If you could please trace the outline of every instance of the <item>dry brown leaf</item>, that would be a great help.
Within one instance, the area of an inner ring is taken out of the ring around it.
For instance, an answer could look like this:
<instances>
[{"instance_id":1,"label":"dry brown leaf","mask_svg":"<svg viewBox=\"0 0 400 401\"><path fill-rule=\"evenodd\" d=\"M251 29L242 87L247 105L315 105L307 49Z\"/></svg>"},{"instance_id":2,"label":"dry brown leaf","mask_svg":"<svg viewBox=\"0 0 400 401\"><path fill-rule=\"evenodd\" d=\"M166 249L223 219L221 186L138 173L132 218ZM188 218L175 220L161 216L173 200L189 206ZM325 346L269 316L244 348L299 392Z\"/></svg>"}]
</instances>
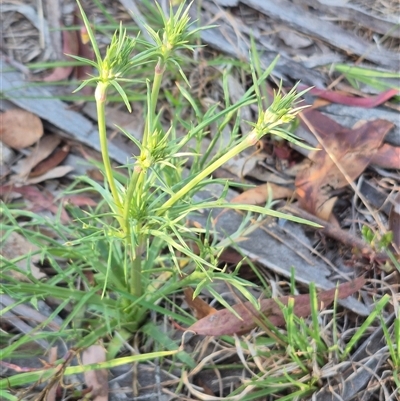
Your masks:
<instances>
[{"instance_id":1,"label":"dry brown leaf","mask_svg":"<svg viewBox=\"0 0 400 401\"><path fill-rule=\"evenodd\" d=\"M63 177L69 173L74 170L74 167L66 165L61 165L63 166L58 166L48 171L44 174L39 176L30 178L26 180L26 184L28 185L35 184L51 179L59 178Z\"/></svg>"},{"instance_id":2,"label":"dry brown leaf","mask_svg":"<svg viewBox=\"0 0 400 401\"><path fill-rule=\"evenodd\" d=\"M257 326L257 321L261 320L263 316L267 317L272 324L278 327L285 325L285 320L281 309L280 304L287 305L290 298L294 300L294 314L300 317L308 317L311 313L310 298L308 293L296 296L290 296L280 297L276 299L265 299L260 302L261 306L260 311L257 311L250 302L235 305L232 307L241 318L240 319L227 309L220 310L214 314L198 321L187 329L201 335L217 336L239 334L245 334ZM365 283L365 279L359 278L353 281L339 285L337 289L335 288L329 290L323 291L318 294L318 307L320 311L334 301L336 294L339 299L344 299L362 288Z\"/></svg>"},{"instance_id":3,"label":"dry brown leaf","mask_svg":"<svg viewBox=\"0 0 400 401\"><path fill-rule=\"evenodd\" d=\"M202 390L203 394L205 394L214 397L217 395L212 391L211 387L208 386L206 381L203 380L199 377L195 377L194 384L197 386L201 387L203 391Z\"/></svg>"},{"instance_id":4,"label":"dry brown leaf","mask_svg":"<svg viewBox=\"0 0 400 401\"><path fill-rule=\"evenodd\" d=\"M390 169L400 169L400 147L397 147L384 143L378 150L376 154L374 154L371 160L371 164L375 164L383 168Z\"/></svg>"},{"instance_id":5,"label":"dry brown leaf","mask_svg":"<svg viewBox=\"0 0 400 401\"><path fill-rule=\"evenodd\" d=\"M14 187L10 185L0 186L0 195L5 198L13 193L21 194L25 199L32 203L30 210L37 212L41 210L48 210L57 215L59 209L58 205L54 203L54 197L49 191L45 190L40 190L34 186L30 186ZM67 213L63 207L61 207L61 213L60 217L62 222L65 223L71 221Z\"/></svg>"},{"instance_id":6,"label":"dry brown leaf","mask_svg":"<svg viewBox=\"0 0 400 401\"><path fill-rule=\"evenodd\" d=\"M87 40L83 40L83 36L88 36L86 29L82 21L78 15L79 13L77 9L74 15L74 26L80 26L80 31L72 31L66 29L62 31L63 53L67 60L74 60L74 58L69 56L79 56L93 61L93 51ZM51 82L65 80L69 78L73 74L76 79L80 81L88 78L88 77L92 72L92 66L86 64L74 67L72 66L66 66L56 67L51 74L44 78L44 81ZM90 95L94 89L89 86L85 86L81 91L86 95Z\"/></svg>"},{"instance_id":7,"label":"dry brown leaf","mask_svg":"<svg viewBox=\"0 0 400 401\"><path fill-rule=\"evenodd\" d=\"M236 203L252 205L265 205L268 200L273 200L292 197L294 191L288 188L272 183L267 183L248 190L238 195L230 200L230 203ZM218 215L215 220L215 222L225 213L230 209L223 209Z\"/></svg>"},{"instance_id":8,"label":"dry brown leaf","mask_svg":"<svg viewBox=\"0 0 400 401\"><path fill-rule=\"evenodd\" d=\"M201 319L217 312L217 310L209 305L204 301L201 298L197 297L193 298L193 296L194 292L192 288L188 287L184 289L184 291L185 299L188 304L190 307L194 312L197 319Z\"/></svg>"},{"instance_id":9,"label":"dry brown leaf","mask_svg":"<svg viewBox=\"0 0 400 401\"><path fill-rule=\"evenodd\" d=\"M30 174L31 170L50 155L54 151L61 141L61 139L56 136L52 135L44 135L40 140L29 156L23 159L22 158L12 170L18 172L18 178L23 180Z\"/></svg>"},{"instance_id":10,"label":"dry brown leaf","mask_svg":"<svg viewBox=\"0 0 400 401\"><path fill-rule=\"evenodd\" d=\"M348 92L334 91L325 89L311 88L308 93L309 94L318 96L333 103L343 104L351 106L355 106L367 108L374 108L387 101L398 94L398 88L393 88L389 89L375 96L361 97L356 97L348 94Z\"/></svg>"},{"instance_id":11,"label":"dry brown leaf","mask_svg":"<svg viewBox=\"0 0 400 401\"><path fill-rule=\"evenodd\" d=\"M264 205L269 199L273 200L285 198L290 198L293 194L293 190L273 183L267 183L245 191L231 200L231 203L239 203L253 205Z\"/></svg>"},{"instance_id":12,"label":"dry brown leaf","mask_svg":"<svg viewBox=\"0 0 400 401\"><path fill-rule=\"evenodd\" d=\"M310 166L301 171L296 178L296 191L301 207L305 210L325 220L329 220L335 200L330 199L332 190L343 188L349 184L348 180L353 181L361 174L370 163L373 157L381 146L383 139L393 126L390 122L383 120L368 121L355 129L350 129L343 127L316 110L309 110L303 113L323 141L323 145L319 149L310 153L309 157L313 162ZM337 161L341 168L347 175L348 179L341 172L333 158Z\"/></svg>"},{"instance_id":13,"label":"dry brown leaf","mask_svg":"<svg viewBox=\"0 0 400 401\"><path fill-rule=\"evenodd\" d=\"M28 256L15 263L23 271L29 272L37 279L41 279L47 276L34 264L40 261L39 255L33 256L29 255L30 253L38 251L40 249L29 242L22 236L16 232L12 232L6 239L5 241L0 243L0 254L7 260L11 260L28 254ZM19 280L24 281L28 280L26 276L11 269L9 271L13 276ZM4 232L0 232L0 239L4 238Z\"/></svg>"},{"instance_id":14,"label":"dry brown leaf","mask_svg":"<svg viewBox=\"0 0 400 401\"><path fill-rule=\"evenodd\" d=\"M68 195L63 197L62 200L63 204L70 204L79 207L85 206L89 206L94 207L98 205L98 202L97 202L93 199L87 196L82 195L78 195L74 194L76 195Z\"/></svg>"},{"instance_id":15,"label":"dry brown leaf","mask_svg":"<svg viewBox=\"0 0 400 401\"><path fill-rule=\"evenodd\" d=\"M0 140L8 146L15 149L22 149L31 146L41 138L43 134L43 124L39 117L27 111L20 109L10 109L0 115L1 122L0 127Z\"/></svg>"},{"instance_id":16,"label":"dry brown leaf","mask_svg":"<svg viewBox=\"0 0 400 401\"><path fill-rule=\"evenodd\" d=\"M74 25L80 26L80 29L78 37L78 42L79 46L78 55L86 59L90 60L94 60L94 54L85 25L84 25L77 7L74 16ZM75 72L75 78L79 81L81 81L89 78L93 72L93 67L88 64L84 64L76 67ZM87 85L82 89L82 93L86 95L91 95L93 92L93 86Z\"/></svg>"},{"instance_id":17,"label":"dry brown leaf","mask_svg":"<svg viewBox=\"0 0 400 401\"><path fill-rule=\"evenodd\" d=\"M66 30L62 30L63 52L68 60L75 60L68 55L78 55L79 50L78 35L77 31ZM43 81L48 82L55 82L65 80L70 76L74 68L73 66L60 66L55 68L50 74L43 79Z\"/></svg>"},{"instance_id":18,"label":"dry brown leaf","mask_svg":"<svg viewBox=\"0 0 400 401\"><path fill-rule=\"evenodd\" d=\"M109 390L108 385L108 374L107 370L103 369L84 371L85 382L89 389L91 387L91 400L96 401L108 401L108 394ZM82 357L82 361L83 365L95 364L107 361L106 360L106 354L105 350L102 346L98 345L92 345L83 352Z\"/></svg>"},{"instance_id":19,"label":"dry brown leaf","mask_svg":"<svg viewBox=\"0 0 400 401\"><path fill-rule=\"evenodd\" d=\"M57 166L62 162L63 162L68 155L70 150L70 146L65 144L62 148L58 149L46 158L36 165L34 169L30 172L29 177L36 177L46 173L53 168Z\"/></svg>"}]
</instances>

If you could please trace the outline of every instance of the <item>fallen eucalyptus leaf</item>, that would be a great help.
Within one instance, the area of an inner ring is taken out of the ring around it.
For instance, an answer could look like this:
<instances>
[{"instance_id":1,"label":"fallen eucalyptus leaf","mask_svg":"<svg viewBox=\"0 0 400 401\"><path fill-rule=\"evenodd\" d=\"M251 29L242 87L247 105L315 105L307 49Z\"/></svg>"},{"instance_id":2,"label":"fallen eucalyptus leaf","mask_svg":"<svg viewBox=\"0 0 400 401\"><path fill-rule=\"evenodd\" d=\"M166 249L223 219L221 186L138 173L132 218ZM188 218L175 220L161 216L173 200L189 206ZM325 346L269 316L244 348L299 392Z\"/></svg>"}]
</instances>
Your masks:
<instances>
[{"instance_id":1,"label":"fallen eucalyptus leaf","mask_svg":"<svg viewBox=\"0 0 400 401\"><path fill-rule=\"evenodd\" d=\"M250 302L246 302L237 304L232 307L241 318L240 319L227 309L222 309L211 315L201 319L187 329L200 335L219 336L223 335L244 334L248 332L257 326L257 320L261 320L263 315L268 318L271 323L278 327L285 325L285 320L281 309L280 304L287 305L290 298L294 298L294 314L300 317L308 317L311 313L311 307L309 294L301 294L303 295L281 297L274 299L265 299L260 301L261 306L259 312L254 308ZM320 310L326 307L334 301L336 294L339 299L346 298L361 288L366 283L364 278L357 279L340 285L336 288L320 292L318 295L318 309Z\"/></svg>"}]
</instances>

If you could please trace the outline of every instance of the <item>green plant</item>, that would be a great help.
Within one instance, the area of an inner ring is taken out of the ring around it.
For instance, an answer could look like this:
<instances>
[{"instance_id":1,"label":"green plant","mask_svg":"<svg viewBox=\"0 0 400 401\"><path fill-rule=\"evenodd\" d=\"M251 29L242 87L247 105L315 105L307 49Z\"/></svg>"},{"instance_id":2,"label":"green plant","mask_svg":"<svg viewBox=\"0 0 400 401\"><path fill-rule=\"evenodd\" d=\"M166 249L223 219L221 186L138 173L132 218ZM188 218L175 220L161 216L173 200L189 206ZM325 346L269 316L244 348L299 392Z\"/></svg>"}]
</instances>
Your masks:
<instances>
[{"instance_id":1,"label":"green plant","mask_svg":"<svg viewBox=\"0 0 400 401\"><path fill-rule=\"evenodd\" d=\"M168 248L177 273L181 274L176 252L194 261L195 267L178 286L198 284L197 291L212 282L218 270L215 258L209 257L219 251L206 247L198 238L206 231L186 227L186 219L189 214L204 208L234 208L222 199L194 204L193 194L212 182L222 182L210 178L213 172L227 161L254 144L269 132L296 141L281 126L293 120L300 109L293 106L301 95L293 90L284 96L277 92L272 105L263 111L259 86L273 68L274 64L259 78L253 69L254 86L245 94L242 100L219 111L213 106L204 115L200 115L195 101L182 86L178 85L179 90L195 109L198 119L189 126L185 125L186 133L181 139L176 134L178 128L175 120L167 130L162 127L157 107L162 79L167 66L172 65L178 70L187 84L187 80L179 64L178 51L192 51L194 47L188 43L191 38L200 28L187 31L191 25L188 14L189 8L182 3L175 12L171 7L168 19L159 8L165 28L159 33L148 26L146 28L155 44L145 43L147 49L133 56L132 53L139 38L131 39L121 25L114 35L103 59L88 21L80 5L80 9L95 53L96 61L77 59L90 64L98 70L98 75L85 81L77 90L90 83L96 82L95 100L97 105L98 123L105 177L107 185L103 187L87 177L81 179L99 192L107 204L116 224L103 223L101 230L95 229L93 235L107 242L111 251L115 242L121 242L124 255L123 271L113 269L106 272L102 280L106 289L117 283L135 297L154 302L157 297L150 289L155 286L149 275L156 273L151 265L163 249ZM134 73L134 69L145 63L154 63L154 77L147 82L146 122L141 142L125 133L141 149L133 166L128 166L129 178L125 185L118 180L113 172L108 152L104 108L109 87L115 87L130 111L130 105L122 84L135 81L125 76ZM235 119L240 108L256 101L259 106L259 116L250 133L240 137L233 135L229 149L210 160L192 150L187 150L187 143L195 138L199 144L210 124L216 121L222 126ZM266 208L244 205L234 205L235 209L279 216L282 214ZM145 308L131 308L130 312L136 322L142 321ZM186 157L194 158L188 177L183 176L183 164ZM189 246L189 241L195 241L200 249L200 255L196 255ZM235 284L245 293L243 281L238 279ZM224 272L218 272L218 277L224 280ZM166 277L173 272L164 272ZM82 237L78 242L86 240Z\"/></svg>"},{"instance_id":2,"label":"green plant","mask_svg":"<svg viewBox=\"0 0 400 401\"><path fill-rule=\"evenodd\" d=\"M381 71L374 69L343 64L335 64L334 69L345 76L349 82L355 89L359 89L361 83L368 85L375 88L379 90L385 90L393 88L398 88L397 81L399 77L399 73L397 72Z\"/></svg>"},{"instance_id":3,"label":"green plant","mask_svg":"<svg viewBox=\"0 0 400 401\"><path fill-rule=\"evenodd\" d=\"M361 233L365 241L370 244L372 248L377 250L378 252L381 251L385 252L388 256L390 262L388 261L381 267L386 271L391 272L395 267L400 273L400 262L396 258L392 251L393 247L391 245L393 238L393 232L390 231L384 234L374 233L371 228L366 225L362 227Z\"/></svg>"},{"instance_id":4,"label":"green plant","mask_svg":"<svg viewBox=\"0 0 400 401\"><path fill-rule=\"evenodd\" d=\"M187 88L187 80L179 62L181 53L195 49L189 42L197 30L189 30L188 8L183 4L167 18L159 8L165 28L158 32L146 26L155 43L148 43L137 37L131 39L121 25L114 35L104 57L100 52L89 22L81 8L82 15L96 56L95 62L77 57L78 62L90 63L99 73L83 82L79 89L88 84L94 84L103 161L104 186L86 176L79 178L69 191L77 193L90 188L102 196L98 206L88 212L71 207L70 212L74 220L72 224L62 224L59 219L55 222L31 212L2 205L4 239L15 230L39 249L14 260L0 260L5 264L0 276L3 281L2 291L15 299L15 304L30 302L34 307L41 298L53 297L60 302L55 314L68 305L72 306L59 332L78 349L84 348L109 335L108 357L114 367L123 362L116 356L126 338L138 328L176 356L177 360L192 368L196 365L193 357L178 349L165 333L160 333L152 323L143 324L150 309L189 327L194 318L181 310L168 310L171 295L186 286L196 287L195 296L205 287L209 287L219 302L226 305L225 301L212 287L214 280L228 281L256 306L257 302L246 288L252 284L239 277L239 267L231 274L219 266L218 256L231 240L220 240L214 235L211 217L205 227L188 226L188 216L202 210L229 208L305 222L301 219L283 214L266 207L232 204L223 199L230 183L211 177L215 170L266 135L272 134L297 142L285 128L302 108L295 105L302 93L296 94L294 89L284 96L279 89L270 107L264 109L261 86L274 68L276 60L262 74L259 66L251 65L253 84L238 102L231 104L229 93L224 93L225 103L219 108L217 104L204 112ZM141 150L133 162L114 170L108 154L104 108L110 89L118 93L130 110L130 99L126 94L125 85L142 85L146 90L146 122L141 142L124 132ZM176 68L182 78L176 97L168 95L177 109L168 128L162 122L163 111L160 107L160 91L166 67ZM56 274L44 282L36 278L32 272L19 268L17 262L39 255L41 262L49 264ZM2 349L4 358L13 355L36 334L53 342L57 336L41 331L46 323ZM240 108L257 103L259 116L249 133L239 134ZM225 191L220 199L195 200L194 194L211 184L220 184ZM34 382L39 375L28 373L13 378L11 387ZM144 65L153 67L154 75L146 80L130 79ZM232 129L230 144L218 150L219 136L226 125ZM205 152L200 152L202 140L208 135L211 123L217 125L216 133ZM192 121L188 121L181 111L180 102L186 102ZM25 274L29 282L20 282L13 273ZM10 386L8 379L0 382L0 391ZM149 359L165 355L161 352L147 354ZM51 228L51 235L41 232L38 227ZM227 74L223 74L223 89L227 91ZM244 230L250 221L249 215L240 229ZM185 164L190 157L192 166L186 171Z\"/></svg>"},{"instance_id":5,"label":"green plant","mask_svg":"<svg viewBox=\"0 0 400 401\"><path fill-rule=\"evenodd\" d=\"M381 315L381 324L386 342L389 352L391 361L390 366L393 371L393 380L397 388L397 393L400 393L400 316L396 315L394 321L391 334L389 329L386 325L384 320Z\"/></svg>"},{"instance_id":6,"label":"green plant","mask_svg":"<svg viewBox=\"0 0 400 401\"><path fill-rule=\"evenodd\" d=\"M104 185L83 176L71 187L70 192L86 192L89 188L101 195L101 200L95 209L87 211L68 207L73 220L67 224L31 212L17 205L0 205L3 242L15 231L36 246L35 250L8 260L0 256L1 293L7 293L15 301L0 313L5 313L20 304L37 306L39 301L53 299L57 301L55 309L41 322L30 321L32 330L24 333L0 330L1 359L12 358L18 368L18 357L39 357L61 338L79 351L96 342L102 342L107 349L107 361L89 366L69 366L61 359L38 370L24 371L0 380L0 398L16 401L22 398L16 392L22 387L92 370L161 359L162 368L183 372L175 394L179 394L186 375L193 375L201 369L245 369L251 374L226 399L249 401L261 398L288 400L302 399L319 389L328 377L350 358L351 353L388 304L388 296L383 297L364 324L359 325L350 339L341 337L341 310L318 312L315 287L310 286L311 317L308 321L294 315L293 304L282 306L287 329L277 329L266 319L261 321L261 330L242 337L222 337L218 342L230 358L237 352L241 363L225 363L209 357L207 363L195 352L188 354L157 326L161 317L167 316L187 328L195 319L172 299L185 286L196 287L195 296L206 287L222 305L229 307L212 286L215 281L222 280L235 287L257 307L257 302L247 290L252 284L239 277L240 265L230 274L218 264L218 258L222 250L255 229L253 214L270 215L305 222L271 210L269 202L265 207L230 204L223 197L230 183L212 178L214 170L267 134L278 135L287 140L297 141L286 129L300 110L296 104L299 96L292 91L284 97L279 89L270 107L264 84L276 61L263 72L253 43L250 66L222 58L209 60L209 65L228 65L252 73L253 84L237 103L232 104L228 88L228 68L221 75L224 100L205 111L188 86L183 61L194 48L190 43L196 31L188 32L190 24L186 7L182 5L168 17L159 10L149 16L156 25L165 24L159 31L147 27L154 43L148 43L139 36L131 39L122 25L118 28L106 53L100 52L86 17L84 17L96 55L95 62L78 58L75 64L90 63L99 73L81 84L97 86L96 95L100 136L103 149L103 163L97 165L104 173ZM146 102L146 124L141 141L126 134L138 147L141 152L124 166L112 167L107 151L104 109L105 102L115 102L118 94L129 110L132 101ZM207 225L199 228L188 224L188 218L200 210L206 211L215 208L239 209L249 213L237 233L221 240L214 233L211 213ZM398 315L392 328L383 325L394 382L398 387L400 326ZM239 133L241 107L258 105L258 118L250 132ZM226 190L220 199L196 200L195 193L212 184L220 184ZM141 334L140 355L121 356L121 349L133 332ZM29 266L34 257L52 270L45 282L37 278ZM371 231L362 230L366 239L378 249L389 247L390 236L377 237ZM230 142L220 149L222 130L228 126L232 132ZM58 333L48 329L54 318L63 315L63 321ZM31 351L32 339L47 341L48 348ZM212 125L216 126L209 145L205 150L201 147ZM164 106L172 108L170 125L165 124ZM268 286L260 272L252 266L264 290L268 291ZM162 84L169 79L177 82L175 92ZM157 319L145 321L151 310ZM95 29L103 33L110 28L99 27ZM295 287L294 275L291 282L292 293ZM28 266L28 270L21 268L22 261ZM185 168L189 158L190 169Z\"/></svg>"}]
</instances>

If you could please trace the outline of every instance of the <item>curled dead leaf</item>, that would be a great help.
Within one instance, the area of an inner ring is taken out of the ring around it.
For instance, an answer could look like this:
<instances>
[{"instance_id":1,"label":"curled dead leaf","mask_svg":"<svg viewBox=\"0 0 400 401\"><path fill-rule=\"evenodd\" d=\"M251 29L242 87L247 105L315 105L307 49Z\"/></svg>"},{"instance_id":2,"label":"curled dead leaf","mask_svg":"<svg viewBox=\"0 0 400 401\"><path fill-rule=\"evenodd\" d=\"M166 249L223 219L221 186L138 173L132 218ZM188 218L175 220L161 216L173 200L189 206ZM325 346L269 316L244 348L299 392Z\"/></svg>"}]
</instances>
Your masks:
<instances>
[{"instance_id":1,"label":"curled dead leaf","mask_svg":"<svg viewBox=\"0 0 400 401\"><path fill-rule=\"evenodd\" d=\"M106 369L92 369L84 372L85 382L89 389L91 387L91 399L94 401L108 401L108 393L109 389L108 382L108 373ZM92 345L83 352L82 357L82 361L83 365L98 364L106 361L106 354L105 350L102 346L98 345Z\"/></svg>"},{"instance_id":2,"label":"curled dead leaf","mask_svg":"<svg viewBox=\"0 0 400 401\"><path fill-rule=\"evenodd\" d=\"M188 287L184 289L184 291L185 299L188 304L190 307L194 312L197 319L201 319L217 312L217 310L209 305L204 301L201 298L197 297L193 298L193 296L194 292L192 288Z\"/></svg>"},{"instance_id":3,"label":"curled dead leaf","mask_svg":"<svg viewBox=\"0 0 400 401\"><path fill-rule=\"evenodd\" d=\"M284 187L274 183L266 183L261 185L247 190L231 199L230 202L231 203L253 205L265 205L268 200L272 201L277 199L288 198L292 196L294 191L292 189ZM224 208L218 215L215 220L216 221L225 213L229 210Z\"/></svg>"},{"instance_id":4,"label":"curled dead leaf","mask_svg":"<svg viewBox=\"0 0 400 401\"><path fill-rule=\"evenodd\" d=\"M7 260L14 260L12 259L20 258L16 264L22 271L26 271L38 280L48 277L34 264L40 262L40 257L37 255L32 256L31 253L35 253L40 250L38 247L28 241L21 235L16 232L13 232L6 237L4 236L4 232L0 231L0 238L6 238L5 240L0 243L0 254ZM8 273L20 281L29 281L28 276L21 273L13 269L8 269Z\"/></svg>"},{"instance_id":5,"label":"curled dead leaf","mask_svg":"<svg viewBox=\"0 0 400 401\"><path fill-rule=\"evenodd\" d=\"M231 200L231 203L239 203L253 205L261 205L266 203L269 199L273 200L292 197L293 193L293 190L273 183L267 183L245 191Z\"/></svg>"},{"instance_id":6,"label":"curled dead leaf","mask_svg":"<svg viewBox=\"0 0 400 401\"><path fill-rule=\"evenodd\" d=\"M1 122L0 127L0 140L9 147L16 149L22 149L30 146L37 142L43 136L43 124L39 117L32 113L21 109L10 109L0 115Z\"/></svg>"},{"instance_id":7,"label":"curled dead leaf","mask_svg":"<svg viewBox=\"0 0 400 401\"><path fill-rule=\"evenodd\" d=\"M59 165L68 156L70 148L69 145L65 145L61 148L56 150L51 154L36 165L34 169L30 172L29 177L36 177L46 173L53 168Z\"/></svg>"},{"instance_id":8,"label":"curled dead leaf","mask_svg":"<svg viewBox=\"0 0 400 401\"><path fill-rule=\"evenodd\" d=\"M375 164L383 168L390 169L400 169L400 147L396 147L386 143L385 142L378 150L376 154L374 154L371 160L371 164Z\"/></svg>"},{"instance_id":9,"label":"curled dead leaf","mask_svg":"<svg viewBox=\"0 0 400 401\"><path fill-rule=\"evenodd\" d=\"M44 135L38 142L32 151L30 155L23 159L19 160L17 164L13 166L13 170L18 174L16 181L20 182L21 181L23 182L27 176L31 173L32 169L39 164L49 156L54 151L61 141L61 139L53 135Z\"/></svg>"},{"instance_id":10,"label":"curled dead leaf","mask_svg":"<svg viewBox=\"0 0 400 401\"><path fill-rule=\"evenodd\" d=\"M369 96L364 98L351 96L349 95L330 90L314 88L309 89L309 94L314 95L327 100L333 103L337 103L346 105L362 107L367 108L374 108L387 101L398 94L398 90L395 88L389 89L375 96Z\"/></svg>"},{"instance_id":11,"label":"curled dead leaf","mask_svg":"<svg viewBox=\"0 0 400 401\"><path fill-rule=\"evenodd\" d=\"M263 316L267 317L271 323L278 327L285 325L285 320L281 309L280 304L287 305L290 298L294 299L294 313L300 317L308 317L311 313L310 298L308 293L296 296L290 296L280 297L276 299L265 299L260 302L260 310L256 310L250 302L238 304L232 307L241 319L227 309L222 309L211 315L201 319L187 329L201 335L218 336L222 335L245 334L257 326L257 321L261 320ZM359 278L350 282L342 284L335 288L329 290L323 291L318 294L318 309L320 310L328 306L333 302L337 293L338 299L346 298L355 292L361 289L365 282L364 278Z\"/></svg>"},{"instance_id":12,"label":"curled dead leaf","mask_svg":"<svg viewBox=\"0 0 400 401\"><path fill-rule=\"evenodd\" d=\"M78 35L76 31L66 30L62 30L63 46L63 52L68 60L74 60L68 55L78 55L79 46L78 39ZM74 68L73 66L59 66L54 69L52 73L51 73L42 80L48 82L55 82L65 80L71 75Z\"/></svg>"},{"instance_id":13,"label":"curled dead leaf","mask_svg":"<svg viewBox=\"0 0 400 401\"><path fill-rule=\"evenodd\" d=\"M39 190L37 187L30 185L31 186L14 187L10 185L0 186L0 195L6 199L10 194L15 193L22 195L25 199L32 203L29 209L35 212L42 210L48 210L55 214L59 213L59 206L55 202L54 196L48 191L43 189ZM70 221L70 219L65 209L62 206L60 217L62 222L66 223Z\"/></svg>"},{"instance_id":14,"label":"curled dead leaf","mask_svg":"<svg viewBox=\"0 0 400 401\"><path fill-rule=\"evenodd\" d=\"M40 183L51 179L59 178L63 177L69 173L74 170L74 167L66 165L61 165L55 167L41 175L26 179L26 184L28 185Z\"/></svg>"},{"instance_id":15,"label":"curled dead leaf","mask_svg":"<svg viewBox=\"0 0 400 401\"><path fill-rule=\"evenodd\" d=\"M372 161L380 148L385 135L391 130L393 124L384 120L369 121L354 129L347 129L316 110L308 110L303 113L308 127L312 127L320 142L319 149L310 153L309 158L314 162L303 170L296 176L296 192L301 208L325 220L329 220L335 202L331 195L332 191L346 186L360 175Z\"/></svg>"}]
</instances>

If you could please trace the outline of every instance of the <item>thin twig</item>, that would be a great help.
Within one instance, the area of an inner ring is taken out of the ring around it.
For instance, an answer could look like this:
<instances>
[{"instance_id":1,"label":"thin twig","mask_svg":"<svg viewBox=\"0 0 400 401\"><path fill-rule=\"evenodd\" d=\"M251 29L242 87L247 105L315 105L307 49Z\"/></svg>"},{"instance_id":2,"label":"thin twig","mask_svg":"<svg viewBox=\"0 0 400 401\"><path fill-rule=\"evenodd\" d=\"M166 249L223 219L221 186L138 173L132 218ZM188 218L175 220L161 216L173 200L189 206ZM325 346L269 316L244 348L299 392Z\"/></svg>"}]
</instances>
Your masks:
<instances>
[{"instance_id":1,"label":"thin twig","mask_svg":"<svg viewBox=\"0 0 400 401\"><path fill-rule=\"evenodd\" d=\"M305 211L293 205L288 205L283 208L284 211L289 212L297 216L308 220L322 226L323 228L317 229L325 235L331 238L335 239L344 244L352 247L358 249L363 256L376 261L383 262L388 260L388 257L385 253L377 252L373 249L364 241L352 235L344 230Z\"/></svg>"}]
</instances>

